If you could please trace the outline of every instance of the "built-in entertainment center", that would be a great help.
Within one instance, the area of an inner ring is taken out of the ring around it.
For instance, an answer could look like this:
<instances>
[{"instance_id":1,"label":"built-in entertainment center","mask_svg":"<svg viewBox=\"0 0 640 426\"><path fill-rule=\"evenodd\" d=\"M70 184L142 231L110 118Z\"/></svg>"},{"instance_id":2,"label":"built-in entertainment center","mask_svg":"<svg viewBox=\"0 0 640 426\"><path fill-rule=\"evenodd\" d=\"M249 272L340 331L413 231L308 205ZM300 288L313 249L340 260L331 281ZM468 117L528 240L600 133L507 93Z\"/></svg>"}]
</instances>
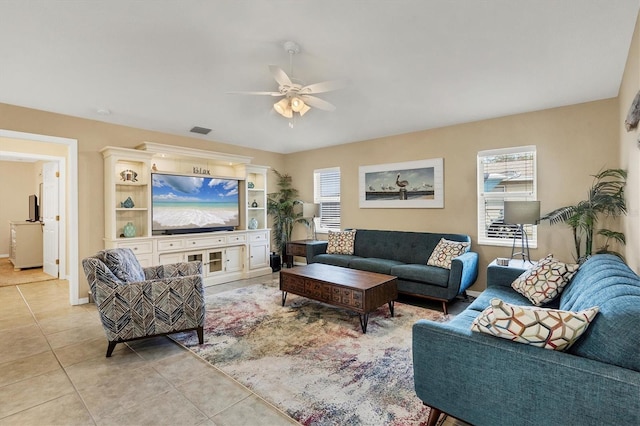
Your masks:
<instances>
[{"instance_id":1,"label":"built-in entertainment center","mask_svg":"<svg viewBox=\"0 0 640 426\"><path fill-rule=\"evenodd\" d=\"M203 261L205 286L272 273L269 263L270 231L267 227L266 201L268 167L250 164L252 158L203 150L146 142L133 149L108 146L101 150L104 159L105 229L105 248L127 247L132 249L143 266L149 266L195 260Z\"/></svg>"}]
</instances>

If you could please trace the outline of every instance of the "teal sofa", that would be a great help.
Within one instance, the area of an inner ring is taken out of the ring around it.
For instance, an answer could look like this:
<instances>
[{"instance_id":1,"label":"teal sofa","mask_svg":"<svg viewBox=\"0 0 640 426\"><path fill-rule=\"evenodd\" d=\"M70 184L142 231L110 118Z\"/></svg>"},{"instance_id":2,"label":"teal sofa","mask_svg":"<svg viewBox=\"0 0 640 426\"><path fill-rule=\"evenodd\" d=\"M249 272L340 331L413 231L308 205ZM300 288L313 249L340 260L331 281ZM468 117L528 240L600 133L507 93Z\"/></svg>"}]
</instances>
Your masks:
<instances>
[{"instance_id":1,"label":"teal sofa","mask_svg":"<svg viewBox=\"0 0 640 426\"><path fill-rule=\"evenodd\" d=\"M441 238L453 241L472 243L469 235L436 233L356 229L353 255L326 254L327 242L318 242L307 244L306 264L321 263L396 276L398 292L405 294L441 301L443 310L447 314L447 303L453 300L457 295L462 293L476 281L478 270L478 254L469 250L452 260L451 270L427 265L427 261Z\"/></svg>"},{"instance_id":2,"label":"teal sofa","mask_svg":"<svg viewBox=\"0 0 640 426\"><path fill-rule=\"evenodd\" d=\"M553 351L471 331L472 322L489 304L491 298L499 298L508 303L522 306L531 305L529 301L511 288L510 284L524 270L491 265L487 269L487 289L464 311L448 323L437 323L422 319L413 325L413 353L415 390L419 398L432 409L429 423L434 425L441 411L476 426L489 425L640 425L640 278L617 257L610 255L595 255L583 264L556 302L556 308L576 312L594 306L599 306L599 312L584 334L565 352Z\"/></svg>"}]
</instances>

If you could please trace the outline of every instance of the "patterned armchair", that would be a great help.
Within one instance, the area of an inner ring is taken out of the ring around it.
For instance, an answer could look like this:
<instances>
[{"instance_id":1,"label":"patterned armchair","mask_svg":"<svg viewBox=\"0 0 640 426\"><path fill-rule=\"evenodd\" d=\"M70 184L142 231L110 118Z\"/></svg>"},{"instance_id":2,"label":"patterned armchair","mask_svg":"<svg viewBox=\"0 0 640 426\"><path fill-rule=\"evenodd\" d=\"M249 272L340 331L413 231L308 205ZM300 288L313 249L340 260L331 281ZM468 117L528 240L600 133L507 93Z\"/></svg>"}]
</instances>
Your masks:
<instances>
[{"instance_id":1,"label":"patterned armchair","mask_svg":"<svg viewBox=\"0 0 640 426\"><path fill-rule=\"evenodd\" d=\"M203 343L203 330L205 314L202 274L202 266L200 262L190 262L142 268L132 251L126 247L101 251L94 256L83 259L82 264L108 340L106 357L110 357L117 343L148 337L192 330L197 330L200 345Z\"/></svg>"}]
</instances>

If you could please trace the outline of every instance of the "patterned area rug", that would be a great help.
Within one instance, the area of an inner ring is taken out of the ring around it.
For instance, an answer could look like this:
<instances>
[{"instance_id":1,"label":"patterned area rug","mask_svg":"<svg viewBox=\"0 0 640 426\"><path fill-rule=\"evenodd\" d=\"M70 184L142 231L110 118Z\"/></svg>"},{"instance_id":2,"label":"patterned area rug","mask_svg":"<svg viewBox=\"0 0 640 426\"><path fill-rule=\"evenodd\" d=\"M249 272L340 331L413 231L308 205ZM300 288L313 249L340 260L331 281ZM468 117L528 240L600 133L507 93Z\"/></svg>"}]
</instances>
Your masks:
<instances>
[{"instance_id":1,"label":"patterned area rug","mask_svg":"<svg viewBox=\"0 0 640 426\"><path fill-rule=\"evenodd\" d=\"M58 279L43 272L42 268L33 268L23 269L19 271L15 271L13 265L8 258L2 258L0 261L0 286L6 286L51 280Z\"/></svg>"},{"instance_id":2,"label":"patterned area rug","mask_svg":"<svg viewBox=\"0 0 640 426\"><path fill-rule=\"evenodd\" d=\"M278 281L264 283L207 297L207 306L204 345L198 345L194 333L183 333L172 335L176 341L228 374L301 423L307 425L417 425L426 423L428 410L414 393L411 345L412 324L420 318L442 321L448 320L442 313L399 303L395 304L395 317L391 317L387 304L370 315L367 334L362 334L357 314L291 294L287 298L286 306L282 307Z\"/></svg>"}]
</instances>

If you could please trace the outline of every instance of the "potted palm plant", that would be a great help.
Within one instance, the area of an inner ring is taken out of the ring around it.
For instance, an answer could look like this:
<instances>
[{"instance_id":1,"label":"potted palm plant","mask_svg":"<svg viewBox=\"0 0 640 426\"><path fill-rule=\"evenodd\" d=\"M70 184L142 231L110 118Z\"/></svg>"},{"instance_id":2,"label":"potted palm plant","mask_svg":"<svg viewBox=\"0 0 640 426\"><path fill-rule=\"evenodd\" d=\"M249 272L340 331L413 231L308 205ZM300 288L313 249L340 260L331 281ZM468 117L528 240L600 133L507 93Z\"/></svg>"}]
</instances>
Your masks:
<instances>
[{"instance_id":1,"label":"potted palm plant","mask_svg":"<svg viewBox=\"0 0 640 426\"><path fill-rule=\"evenodd\" d=\"M277 184L278 188L278 192L269 193L267 199L267 212L273 219L273 226L272 226L274 241L279 253L282 257L284 263L291 266L292 261L286 257L286 245L291 239L295 223L305 223L306 219L303 218L301 209L295 207L303 205L298 198L298 190L292 187L292 179L290 175L281 173L274 169L274 171L278 179Z\"/></svg>"},{"instance_id":2,"label":"potted palm plant","mask_svg":"<svg viewBox=\"0 0 640 426\"><path fill-rule=\"evenodd\" d=\"M593 176L593 183L588 193L588 198L574 205L559 208L543 216L540 220L549 220L551 224L560 223L565 223L571 227L576 251L575 260L579 263L583 262L594 253L594 235L602 235L605 239L604 244L596 249L595 253L611 253L622 257L622 255L609 249L611 240L616 241L620 244L625 244L625 237L624 233L602 228L596 231L596 227L600 218L604 216L618 217L626 214L626 204L624 196L624 189L626 185L627 171L622 169L607 169Z\"/></svg>"}]
</instances>

